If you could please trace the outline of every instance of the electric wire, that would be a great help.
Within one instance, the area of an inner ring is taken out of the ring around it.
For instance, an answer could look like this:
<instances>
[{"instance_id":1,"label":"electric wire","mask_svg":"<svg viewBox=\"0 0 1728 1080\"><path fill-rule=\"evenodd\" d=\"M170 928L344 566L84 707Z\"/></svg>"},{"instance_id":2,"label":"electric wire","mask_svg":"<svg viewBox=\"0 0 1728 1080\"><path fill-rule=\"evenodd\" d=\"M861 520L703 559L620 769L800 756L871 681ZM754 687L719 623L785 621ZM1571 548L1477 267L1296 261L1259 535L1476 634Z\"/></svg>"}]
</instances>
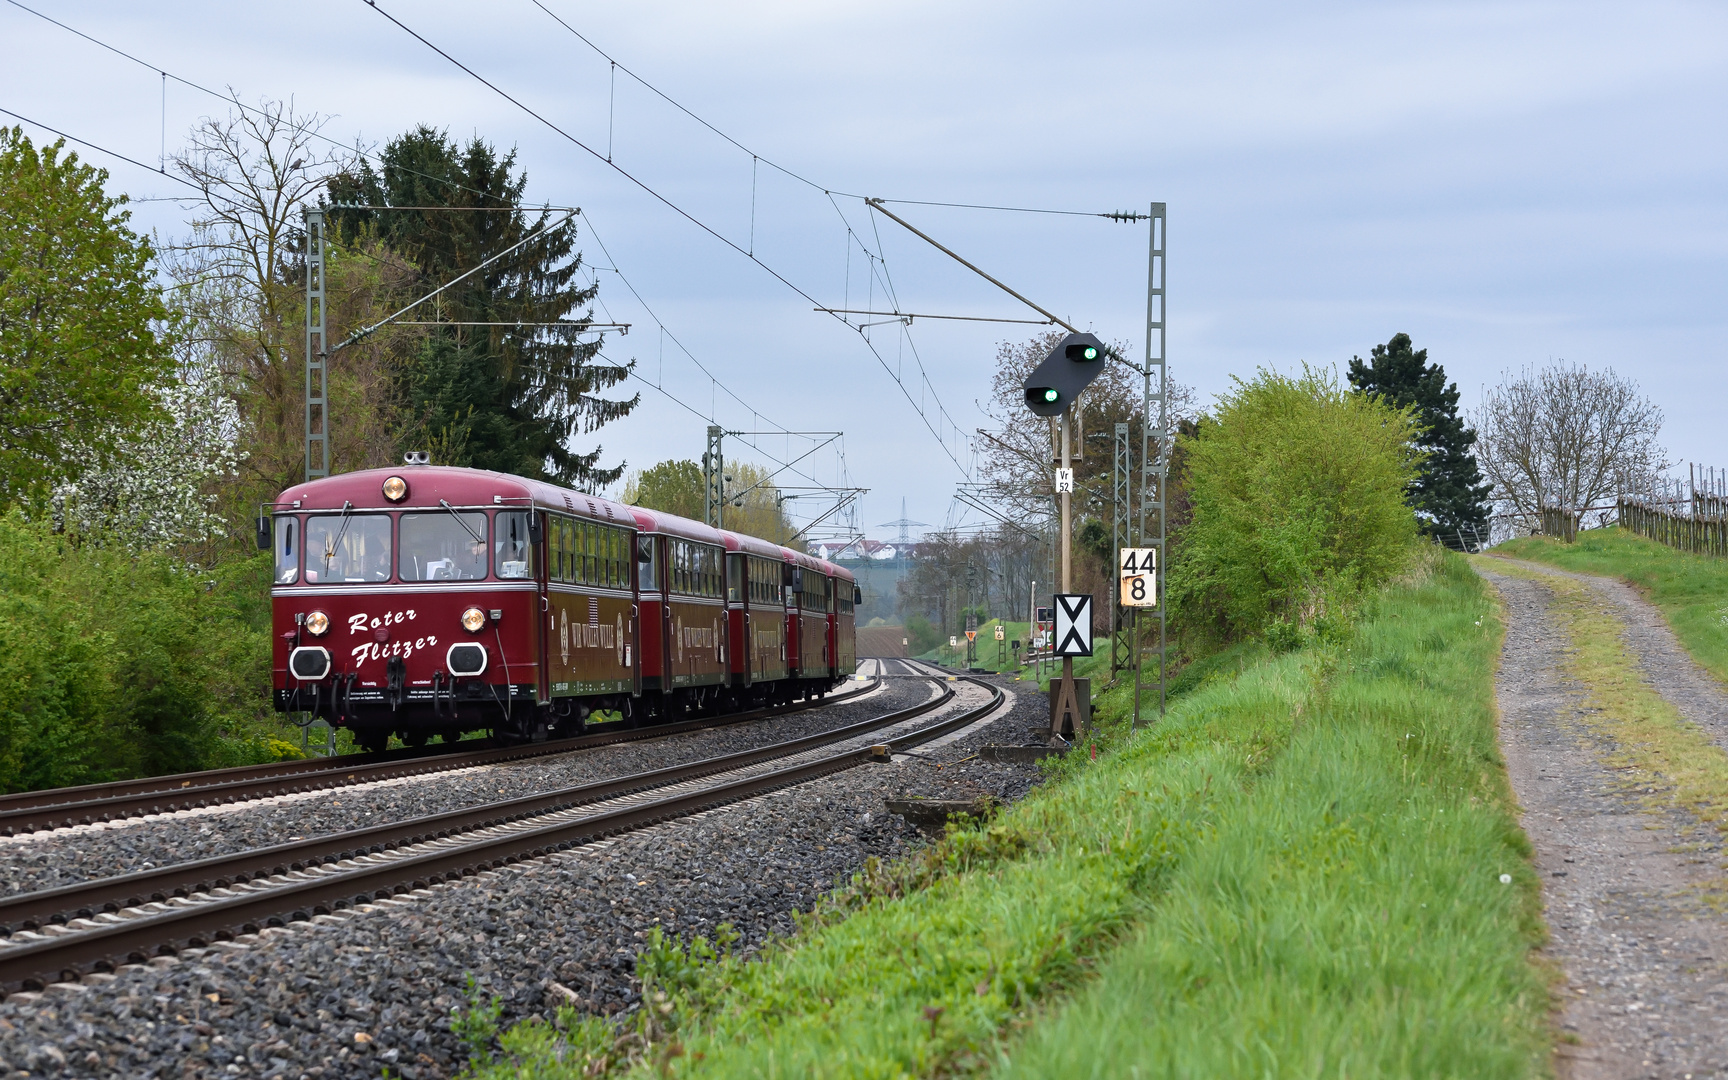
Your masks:
<instances>
[{"instance_id":1,"label":"electric wire","mask_svg":"<svg viewBox=\"0 0 1728 1080\"><path fill-rule=\"evenodd\" d=\"M269 116L265 111L244 103L234 94L224 94L179 75L172 73L129 52L66 24L17 0L5 0L11 5L107 51L111 52L177 83L220 100L245 112L260 116ZM599 159L599 154L593 149L575 138L468 68L381 8L372 0L367 3L393 23L456 66L565 138ZM780 172L828 195L831 203L834 193L849 198L864 198L852 193L822 187L770 159L754 153L625 67L625 73L732 145L760 160ZM756 257L752 251L741 248L624 170L618 167L608 158L601 158L632 182L693 223L756 263L792 290L815 304L814 298ZM867 335L860 335L877 361L901 389L903 395L919 414L922 421L950 459L964 475L970 475L949 447L937 427L933 426L921 407L913 400L909 390L895 371L891 369ZM200 193L198 197L209 198L210 192L180 177L172 176L161 166L153 168L128 156L65 134L45 124L41 124L8 111L8 114L119 159L164 176L168 176ZM381 162L380 156L366 151L357 146L351 147L304 124L289 123L289 129L318 140L372 162ZM451 189L484 196L486 193L459 183L448 178L422 173L417 170L407 169L411 173L442 184ZM586 38L549 10L541 6L543 10L586 44L612 63L616 62ZM942 414L939 418L958 430L952 419L941 406L939 397L935 397ZM929 384L928 373L923 371L920 358L920 373L926 388L934 398L934 386ZM729 388L725 388L729 395L757 415L762 415L744 402ZM860 247L873 262L877 259L860 240ZM680 349L695 362L694 356L674 337ZM620 277L640 301L640 295L620 273ZM837 204L832 205L844 223L846 218ZM375 260L377 257L360 249L352 249ZM848 234L856 238L856 234L847 221ZM584 214L589 223L592 231L592 217ZM845 318L836 316L841 322L851 325ZM705 367L698 362L698 366L712 377ZM656 316L655 322L665 329ZM161 201L177 201L169 198ZM540 209L549 210L554 208L546 207ZM347 247L338 242L338 247Z\"/></svg>"},{"instance_id":2,"label":"electric wire","mask_svg":"<svg viewBox=\"0 0 1728 1080\"><path fill-rule=\"evenodd\" d=\"M638 177L581 140L465 64L380 6L377 0L363 0L366 4L394 25L457 68L555 133L608 167L663 205L724 245L750 261L814 306L821 306L814 297L761 259L682 207ZM969 477L969 472L920 409L920 417L959 471ZM892 374L892 370L868 337L864 335L863 340L884 370ZM911 395L902 383L901 391L911 404ZM846 325L852 325L839 316L830 316Z\"/></svg>"}]
</instances>

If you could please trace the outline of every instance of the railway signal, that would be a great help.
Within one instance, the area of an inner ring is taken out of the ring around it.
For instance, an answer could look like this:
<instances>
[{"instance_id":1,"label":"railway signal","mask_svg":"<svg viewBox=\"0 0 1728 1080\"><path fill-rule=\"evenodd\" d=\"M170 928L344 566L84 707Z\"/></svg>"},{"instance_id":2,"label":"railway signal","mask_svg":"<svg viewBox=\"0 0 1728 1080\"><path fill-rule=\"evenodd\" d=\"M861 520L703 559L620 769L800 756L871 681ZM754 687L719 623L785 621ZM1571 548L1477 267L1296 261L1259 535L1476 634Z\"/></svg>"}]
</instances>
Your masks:
<instances>
[{"instance_id":1,"label":"railway signal","mask_svg":"<svg viewBox=\"0 0 1728 1080\"><path fill-rule=\"evenodd\" d=\"M1090 333L1071 333L1061 341L1023 383L1026 404L1037 415L1051 417L1063 415L1082 391L1103 372L1106 361L1106 349L1102 341Z\"/></svg>"},{"instance_id":2,"label":"railway signal","mask_svg":"<svg viewBox=\"0 0 1728 1080\"><path fill-rule=\"evenodd\" d=\"M1036 416L1059 417L1057 459L1053 486L1060 499L1061 563L1061 592L1056 598L1058 609L1053 654L1062 656L1061 681L1052 685L1051 739L1055 740L1066 731L1078 736L1089 720L1089 707L1081 706L1077 694L1089 692L1089 683L1073 678L1073 656L1091 656L1091 602L1071 593L1071 500L1075 488L1072 407L1079 395L1101 374L1109 355L1104 343L1091 333L1073 332L1063 338L1023 383L1024 402ZM1071 622L1067 633L1062 632L1064 616Z\"/></svg>"}]
</instances>

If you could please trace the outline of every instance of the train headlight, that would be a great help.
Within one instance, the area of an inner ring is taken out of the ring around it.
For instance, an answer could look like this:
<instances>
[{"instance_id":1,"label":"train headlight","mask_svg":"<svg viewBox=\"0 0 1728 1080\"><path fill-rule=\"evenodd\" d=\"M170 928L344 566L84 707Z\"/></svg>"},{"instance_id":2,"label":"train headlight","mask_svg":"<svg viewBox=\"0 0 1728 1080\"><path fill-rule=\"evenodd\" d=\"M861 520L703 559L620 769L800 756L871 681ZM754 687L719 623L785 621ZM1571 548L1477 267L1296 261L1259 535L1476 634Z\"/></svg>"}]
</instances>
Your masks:
<instances>
[{"instance_id":1,"label":"train headlight","mask_svg":"<svg viewBox=\"0 0 1728 1080\"><path fill-rule=\"evenodd\" d=\"M478 632L486 626L486 615L484 611L476 607L470 607L464 611L461 617L461 625L470 632Z\"/></svg>"},{"instance_id":2,"label":"train headlight","mask_svg":"<svg viewBox=\"0 0 1728 1080\"><path fill-rule=\"evenodd\" d=\"M314 636L321 636L326 633L330 625L329 617L321 611L313 611L306 616L304 627L308 633Z\"/></svg>"},{"instance_id":3,"label":"train headlight","mask_svg":"<svg viewBox=\"0 0 1728 1080\"><path fill-rule=\"evenodd\" d=\"M382 491L386 499L392 502L399 502L405 498L408 493L408 484L401 476L391 476L384 481Z\"/></svg>"}]
</instances>

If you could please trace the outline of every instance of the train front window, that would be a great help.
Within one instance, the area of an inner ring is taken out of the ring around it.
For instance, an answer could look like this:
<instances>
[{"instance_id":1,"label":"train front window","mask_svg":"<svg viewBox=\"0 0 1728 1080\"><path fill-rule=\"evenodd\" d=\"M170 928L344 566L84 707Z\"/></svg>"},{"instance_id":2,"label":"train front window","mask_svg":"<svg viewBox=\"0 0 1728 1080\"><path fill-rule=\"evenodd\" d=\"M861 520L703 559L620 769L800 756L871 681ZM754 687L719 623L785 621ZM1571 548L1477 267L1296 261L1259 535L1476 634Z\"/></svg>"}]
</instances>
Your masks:
<instances>
[{"instance_id":1,"label":"train front window","mask_svg":"<svg viewBox=\"0 0 1728 1080\"><path fill-rule=\"evenodd\" d=\"M403 513L399 525L398 573L402 581L447 581L480 580L487 576L486 515L482 511L438 512L429 513Z\"/></svg>"},{"instance_id":2,"label":"train front window","mask_svg":"<svg viewBox=\"0 0 1728 1080\"><path fill-rule=\"evenodd\" d=\"M282 515L275 518L275 584L292 584L298 582L300 557L299 524L297 518L291 515Z\"/></svg>"},{"instance_id":3,"label":"train front window","mask_svg":"<svg viewBox=\"0 0 1728 1080\"><path fill-rule=\"evenodd\" d=\"M318 515L307 518L305 535L306 557L305 580L307 584L333 584L388 581L391 575L392 522L387 514L350 514L342 515Z\"/></svg>"},{"instance_id":4,"label":"train front window","mask_svg":"<svg viewBox=\"0 0 1728 1080\"><path fill-rule=\"evenodd\" d=\"M533 578L532 549L528 535L529 528L528 511L503 511L496 514L494 544L496 576L506 579L529 579Z\"/></svg>"}]
</instances>

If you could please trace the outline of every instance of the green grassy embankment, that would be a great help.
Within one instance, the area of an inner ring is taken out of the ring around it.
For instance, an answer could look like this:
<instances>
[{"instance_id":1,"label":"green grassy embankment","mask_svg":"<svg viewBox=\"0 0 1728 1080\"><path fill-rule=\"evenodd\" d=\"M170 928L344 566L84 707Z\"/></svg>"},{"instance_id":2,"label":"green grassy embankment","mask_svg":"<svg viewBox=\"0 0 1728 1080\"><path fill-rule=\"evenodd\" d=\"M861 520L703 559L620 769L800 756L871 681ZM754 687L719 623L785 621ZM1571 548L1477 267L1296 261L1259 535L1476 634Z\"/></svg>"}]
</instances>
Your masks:
<instances>
[{"instance_id":1,"label":"green grassy embankment","mask_svg":"<svg viewBox=\"0 0 1728 1080\"><path fill-rule=\"evenodd\" d=\"M1102 754L1063 760L1051 781L986 826L960 830L900 865L870 867L825 904L800 934L753 959L699 963L663 944L640 962L649 1004L622 1039L598 1019L522 1026L504 1036L505 1057L478 1072L485 1077L597 1076L624 1073L738 1077L900 1077L991 1068L1012 1076L1541 1076L1549 1051L1544 980L1527 955L1541 937L1538 894L1495 747L1492 678L1500 633L1487 592L1461 558L1434 556L1424 571L1376 600L1347 644L1275 655L1240 653L1174 702L1165 721L1130 736L1106 703Z\"/></svg>"},{"instance_id":2,"label":"green grassy embankment","mask_svg":"<svg viewBox=\"0 0 1728 1080\"><path fill-rule=\"evenodd\" d=\"M1617 578L1630 583L1659 608L1687 651L1718 678L1728 683L1728 560L1686 553L1616 528L1580 531L1576 542L1570 545L1542 537L1521 538L1495 546L1489 553L1545 563L1567 570Z\"/></svg>"}]
</instances>

